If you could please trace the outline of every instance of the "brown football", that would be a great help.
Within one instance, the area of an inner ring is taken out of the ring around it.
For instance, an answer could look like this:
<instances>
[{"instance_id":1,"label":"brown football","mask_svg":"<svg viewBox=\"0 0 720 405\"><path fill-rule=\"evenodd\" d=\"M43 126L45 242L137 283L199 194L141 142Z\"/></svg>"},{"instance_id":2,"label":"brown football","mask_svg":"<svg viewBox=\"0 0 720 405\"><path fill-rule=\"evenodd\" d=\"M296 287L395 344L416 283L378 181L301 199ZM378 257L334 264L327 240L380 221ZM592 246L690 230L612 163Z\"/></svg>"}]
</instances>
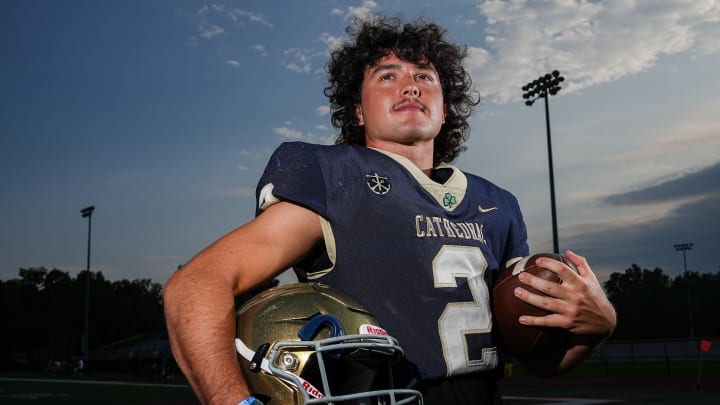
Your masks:
<instances>
[{"instance_id":1,"label":"brown football","mask_svg":"<svg viewBox=\"0 0 720 405\"><path fill-rule=\"evenodd\" d=\"M534 261L540 257L548 257L563 262L576 271L575 267L568 259L561 255L552 253L538 253L527 257L502 270L493 288L492 298L493 304L494 328L499 341L500 348L503 352L512 356L521 357L533 352L553 350L564 350L567 333L564 329L557 328L528 326L520 324L518 320L521 315L540 316L548 315L546 311L522 301L514 295L515 288L521 286L527 290L537 294L544 294L519 281L518 274L524 271L549 281L562 282L552 271L536 266Z\"/></svg>"}]
</instances>

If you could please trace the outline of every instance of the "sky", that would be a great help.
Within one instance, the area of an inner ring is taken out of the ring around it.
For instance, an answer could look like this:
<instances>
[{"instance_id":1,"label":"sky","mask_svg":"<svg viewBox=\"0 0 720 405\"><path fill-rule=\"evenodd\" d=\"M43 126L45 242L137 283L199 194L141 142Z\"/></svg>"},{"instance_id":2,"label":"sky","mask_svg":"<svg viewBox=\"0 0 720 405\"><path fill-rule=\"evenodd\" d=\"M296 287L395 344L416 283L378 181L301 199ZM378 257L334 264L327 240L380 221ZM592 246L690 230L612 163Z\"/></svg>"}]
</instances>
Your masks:
<instances>
[{"instance_id":1,"label":"sky","mask_svg":"<svg viewBox=\"0 0 720 405\"><path fill-rule=\"evenodd\" d=\"M284 140L331 144L337 132L331 125L323 89L326 84L325 66L329 53L345 36L345 27L355 18L376 14L431 19L447 29L449 40L468 46L467 67L483 100L473 115L468 149L454 164L515 193L524 213L532 253L552 251L547 132L543 99L528 107L523 103L521 86L556 69L566 78L559 93L549 99L549 106L560 250L570 249L586 257L601 281L636 264L674 276L684 272L683 255L673 245L693 243L686 256L688 270L715 273L720 270L720 62L720 2L716 0L622 1L473 1L469 0L313 1L68 0L0 1L0 281L18 277L19 268L38 267L57 268L74 275L86 268L89 222L79 211L93 205L90 268L111 280L144 278L163 284L175 270L210 243L253 218L255 186L271 152Z\"/></svg>"}]
</instances>

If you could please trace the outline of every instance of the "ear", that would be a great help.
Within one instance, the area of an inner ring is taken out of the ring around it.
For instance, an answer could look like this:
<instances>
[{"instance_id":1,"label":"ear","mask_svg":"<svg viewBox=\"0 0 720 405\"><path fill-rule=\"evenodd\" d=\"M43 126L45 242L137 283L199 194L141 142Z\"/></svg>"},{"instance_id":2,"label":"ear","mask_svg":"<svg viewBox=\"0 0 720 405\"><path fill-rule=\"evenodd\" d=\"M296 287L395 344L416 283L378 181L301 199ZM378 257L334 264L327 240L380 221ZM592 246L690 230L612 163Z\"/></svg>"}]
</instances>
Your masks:
<instances>
[{"instance_id":1,"label":"ear","mask_svg":"<svg viewBox=\"0 0 720 405\"><path fill-rule=\"evenodd\" d=\"M362 106L359 104L357 104L355 108L355 114L358 120L358 126L363 126L364 124L364 120L362 110Z\"/></svg>"},{"instance_id":2,"label":"ear","mask_svg":"<svg viewBox=\"0 0 720 405\"><path fill-rule=\"evenodd\" d=\"M443 109L442 124L446 123L445 122L445 120L447 113L447 105L445 104L443 104Z\"/></svg>"}]
</instances>

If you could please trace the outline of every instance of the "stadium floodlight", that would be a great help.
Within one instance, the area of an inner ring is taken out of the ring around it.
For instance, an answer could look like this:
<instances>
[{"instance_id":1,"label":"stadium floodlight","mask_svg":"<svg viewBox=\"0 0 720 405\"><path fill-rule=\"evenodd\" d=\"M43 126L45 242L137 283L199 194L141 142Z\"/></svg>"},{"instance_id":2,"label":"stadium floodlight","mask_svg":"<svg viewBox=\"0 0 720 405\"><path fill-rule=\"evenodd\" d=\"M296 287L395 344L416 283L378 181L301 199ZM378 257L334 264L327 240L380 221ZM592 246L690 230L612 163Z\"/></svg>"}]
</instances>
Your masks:
<instances>
[{"instance_id":1,"label":"stadium floodlight","mask_svg":"<svg viewBox=\"0 0 720 405\"><path fill-rule=\"evenodd\" d=\"M556 207L553 162L548 98L552 95L556 95L561 88L560 83L564 81L564 78L557 69L552 72L543 75L521 87L524 93L522 97L526 100L525 105L531 107L538 98L545 98L545 110L548 156L551 208L553 242L553 252L559 253Z\"/></svg>"},{"instance_id":2,"label":"stadium floodlight","mask_svg":"<svg viewBox=\"0 0 720 405\"><path fill-rule=\"evenodd\" d=\"M683 260L684 272L686 279L686 291L688 311L689 325L690 339L694 341L694 325L692 313L692 307L690 299L690 284L689 286L690 280L688 273L687 263L686 256L686 252L693 248L693 243L681 243L679 244L675 244L674 247L676 251L681 251L683 256Z\"/></svg>"},{"instance_id":3,"label":"stadium floodlight","mask_svg":"<svg viewBox=\"0 0 720 405\"><path fill-rule=\"evenodd\" d=\"M82 347L81 349L84 360L87 361L88 354L89 332L90 297L90 288L91 282L90 263L91 241L91 229L92 217L95 207L92 205L81 210L81 214L82 218L88 218L88 228L87 251L86 274L85 302L84 327L82 339Z\"/></svg>"}]
</instances>

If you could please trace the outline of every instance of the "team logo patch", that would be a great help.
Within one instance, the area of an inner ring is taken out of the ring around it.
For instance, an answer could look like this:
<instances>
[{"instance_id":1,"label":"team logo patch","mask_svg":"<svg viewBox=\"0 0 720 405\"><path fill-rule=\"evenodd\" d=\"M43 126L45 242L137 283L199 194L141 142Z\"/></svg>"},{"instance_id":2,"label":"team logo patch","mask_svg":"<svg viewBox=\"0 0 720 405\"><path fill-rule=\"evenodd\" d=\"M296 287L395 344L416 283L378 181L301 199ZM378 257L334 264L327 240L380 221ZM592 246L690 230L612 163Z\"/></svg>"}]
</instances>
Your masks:
<instances>
[{"instance_id":1,"label":"team logo patch","mask_svg":"<svg viewBox=\"0 0 720 405\"><path fill-rule=\"evenodd\" d=\"M443 199L443 205L446 207L450 209L457 203L457 201L456 197L449 192L446 192Z\"/></svg>"},{"instance_id":2,"label":"team logo patch","mask_svg":"<svg viewBox=\"0 0 720 405\"><path fill-rule=\"evenodd\" d=\"M371 174L366 174L366 183L372 192L376 194L381 195L387 194L390 190L391 186L388 178L375 173Z\"/></svg>"}]
</instances>

